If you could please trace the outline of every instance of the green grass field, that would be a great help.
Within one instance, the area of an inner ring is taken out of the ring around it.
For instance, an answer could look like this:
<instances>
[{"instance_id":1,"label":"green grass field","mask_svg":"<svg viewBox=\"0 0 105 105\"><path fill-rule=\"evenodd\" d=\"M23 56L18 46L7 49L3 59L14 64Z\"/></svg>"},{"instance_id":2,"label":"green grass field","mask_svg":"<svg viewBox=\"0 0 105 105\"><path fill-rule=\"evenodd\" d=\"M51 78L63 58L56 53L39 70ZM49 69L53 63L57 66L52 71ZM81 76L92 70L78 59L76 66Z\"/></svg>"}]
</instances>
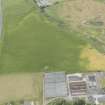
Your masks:
<instances>
[{"instance_id":1,"label":"green grass field","mask_svg":"<svg viewBox=\"0 0 105 105\"><path fill-rule=\"evenodd\" d=\"M68 72L76 72L84 70L85 66L85 60L81 60L80 58L80 54L86 43L79 37L77 37L76 32L68 33L64 32L59 28L55 25L50 22L43 16L39 12L31 0L5 0L4 3L4 8L5 6L4 13L4 36L3 45L0 62L0 71L1 73L20 72L31 72L36 71L34 72L42 71L46 71L45 67L46 68L50 71L55 71L64 70ZM84 65L80 66L81 62L84 62Z\"/></svg>"}]
</instances>

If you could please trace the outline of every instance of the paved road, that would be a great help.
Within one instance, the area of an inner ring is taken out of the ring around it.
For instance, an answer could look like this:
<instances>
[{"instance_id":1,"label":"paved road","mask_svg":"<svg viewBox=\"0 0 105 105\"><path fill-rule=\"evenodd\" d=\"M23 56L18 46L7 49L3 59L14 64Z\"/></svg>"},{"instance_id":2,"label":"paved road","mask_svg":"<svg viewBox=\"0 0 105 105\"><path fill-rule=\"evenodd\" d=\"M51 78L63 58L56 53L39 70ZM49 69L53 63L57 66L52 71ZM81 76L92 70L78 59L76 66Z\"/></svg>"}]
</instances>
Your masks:
<instances>
[{"instance_id":1,"label":"paved road","mask_svg":"<svg viewBox=\"0 0 105 105\"><path fill-rule=\"evenodd\" d=\"M0 1L0 36L1 38L2 26L2 9L1 4L2 6L1 0Z\"/></svg>"}]
</instances>

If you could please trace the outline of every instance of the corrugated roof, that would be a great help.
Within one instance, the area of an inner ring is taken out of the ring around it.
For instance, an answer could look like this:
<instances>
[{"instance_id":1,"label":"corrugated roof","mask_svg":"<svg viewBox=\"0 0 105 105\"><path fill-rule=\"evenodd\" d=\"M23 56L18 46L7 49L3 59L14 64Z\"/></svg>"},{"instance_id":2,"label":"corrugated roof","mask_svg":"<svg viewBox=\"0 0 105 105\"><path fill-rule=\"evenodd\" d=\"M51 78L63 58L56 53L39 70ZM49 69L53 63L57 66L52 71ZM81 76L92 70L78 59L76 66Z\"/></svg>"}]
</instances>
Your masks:
<instances>
[{"instance_id":1,"label":"corrugated roof","mask_svg":"<svg viewBox=\"0 0 105 105\"><path fill-rule=\"evenodd\" d=\"M63 97L61 96L66 96L67 94L66 82L65 79L66 81L65 74L64 72L55 72L53 73L47 73L45 74L44 83L44 89L45 97L48 98L56 97L60 96Z\"/></svg>"},{"instance_id":2,"label":"corrugated roof","mask_svg":"<svg viewBox=\"0 0 105 105\"><path fill-rule=\"evenodd\" d=\"M45 82L50 82L48 83L57 82L65 82L65 73L63 72L56 72L52 73L46 73L45 76Z\"/></svg>"},{"instance_id":3,"label":"corrugated roof","mask_svg":"<svg viewBox=\"0 0 105 105\"><path fill-rule=\"evenodd\" d=\"M82 77L76 76L70 76L69 79L69 81L78 81L84 79Z\"/></svg>"},{"instance_id":4,"label":"corrugated roof","mask_svg":"<svg viewBox=\"0 0 105 105\"><path fill-rule=\"evenodd\" d=\"M98 102L101 103L105 103L105 96L97 98Z\"/></svg>"},{"instance_id":5,"label":"corrugated roof","mask_svg":"<svg viewBox=\"0 0 105 105\"><path fill-rule=\"evenodd\" d=\"M87 93L87 89L86 82L84 81L80 81L82 82L75 82L69 83L70 89L72 95L82 95Z\"/></svg>"}]
</instances>

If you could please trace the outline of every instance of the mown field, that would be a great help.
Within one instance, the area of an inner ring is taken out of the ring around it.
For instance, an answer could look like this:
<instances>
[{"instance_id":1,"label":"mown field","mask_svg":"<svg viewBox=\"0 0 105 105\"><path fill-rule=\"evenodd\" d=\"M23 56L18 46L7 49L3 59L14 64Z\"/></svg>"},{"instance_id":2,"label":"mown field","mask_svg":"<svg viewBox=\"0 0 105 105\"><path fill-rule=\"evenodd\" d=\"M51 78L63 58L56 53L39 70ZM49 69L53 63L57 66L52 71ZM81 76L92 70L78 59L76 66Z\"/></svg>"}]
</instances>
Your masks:
<instances>
[{"instance_id":1,"label":"mown field","mask_svg":"<svg viewBox=\"0 0 105 105\"><path fill-rule=\"evenodd\" d=\"M59 71L64 70L68 72L76 72L84 70L87 63L87 59L82 59L80 58L80 54L86 43L81 37L77 37L80 35L76 35L79 33L73 32L68 32L70 33L65 32L54 24L47 20L47 18L42 15L37 8L34 3L30 0L5 0L4 3L4 37L3 44L0 61L0 71L1 73L22 72L31 72L36 71L34 72L45 71Z\"/></svg>"}]
</instances>

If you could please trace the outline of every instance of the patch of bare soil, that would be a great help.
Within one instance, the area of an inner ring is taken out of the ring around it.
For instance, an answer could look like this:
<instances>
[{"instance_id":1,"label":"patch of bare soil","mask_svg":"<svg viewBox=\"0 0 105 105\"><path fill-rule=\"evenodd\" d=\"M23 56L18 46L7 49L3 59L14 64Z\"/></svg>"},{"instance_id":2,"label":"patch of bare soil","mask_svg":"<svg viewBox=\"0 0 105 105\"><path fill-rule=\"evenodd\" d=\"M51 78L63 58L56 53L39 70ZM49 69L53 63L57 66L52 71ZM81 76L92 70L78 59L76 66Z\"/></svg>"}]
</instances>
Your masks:
<instances>
[{"instance_id":1,"label":"patch of bare soil","mask_svg":"<svg viewBox=\"0 0 105 105\"><path fill-rule=\"evenodd\" d=\"M63 18L66 22L67 23L73 27L76 28L83 27L81 26L85 27L85 24L90 21L95 20L96 20L96 24L95 24L96 26L98 22L100 26L101 25L105 24L105 4L100 2L98 2L95 0L65 0L64 3L63 2L61 9L60 7L58 11L59 17L60 15L62 19Z\"/></svg>"}]
</instances>

